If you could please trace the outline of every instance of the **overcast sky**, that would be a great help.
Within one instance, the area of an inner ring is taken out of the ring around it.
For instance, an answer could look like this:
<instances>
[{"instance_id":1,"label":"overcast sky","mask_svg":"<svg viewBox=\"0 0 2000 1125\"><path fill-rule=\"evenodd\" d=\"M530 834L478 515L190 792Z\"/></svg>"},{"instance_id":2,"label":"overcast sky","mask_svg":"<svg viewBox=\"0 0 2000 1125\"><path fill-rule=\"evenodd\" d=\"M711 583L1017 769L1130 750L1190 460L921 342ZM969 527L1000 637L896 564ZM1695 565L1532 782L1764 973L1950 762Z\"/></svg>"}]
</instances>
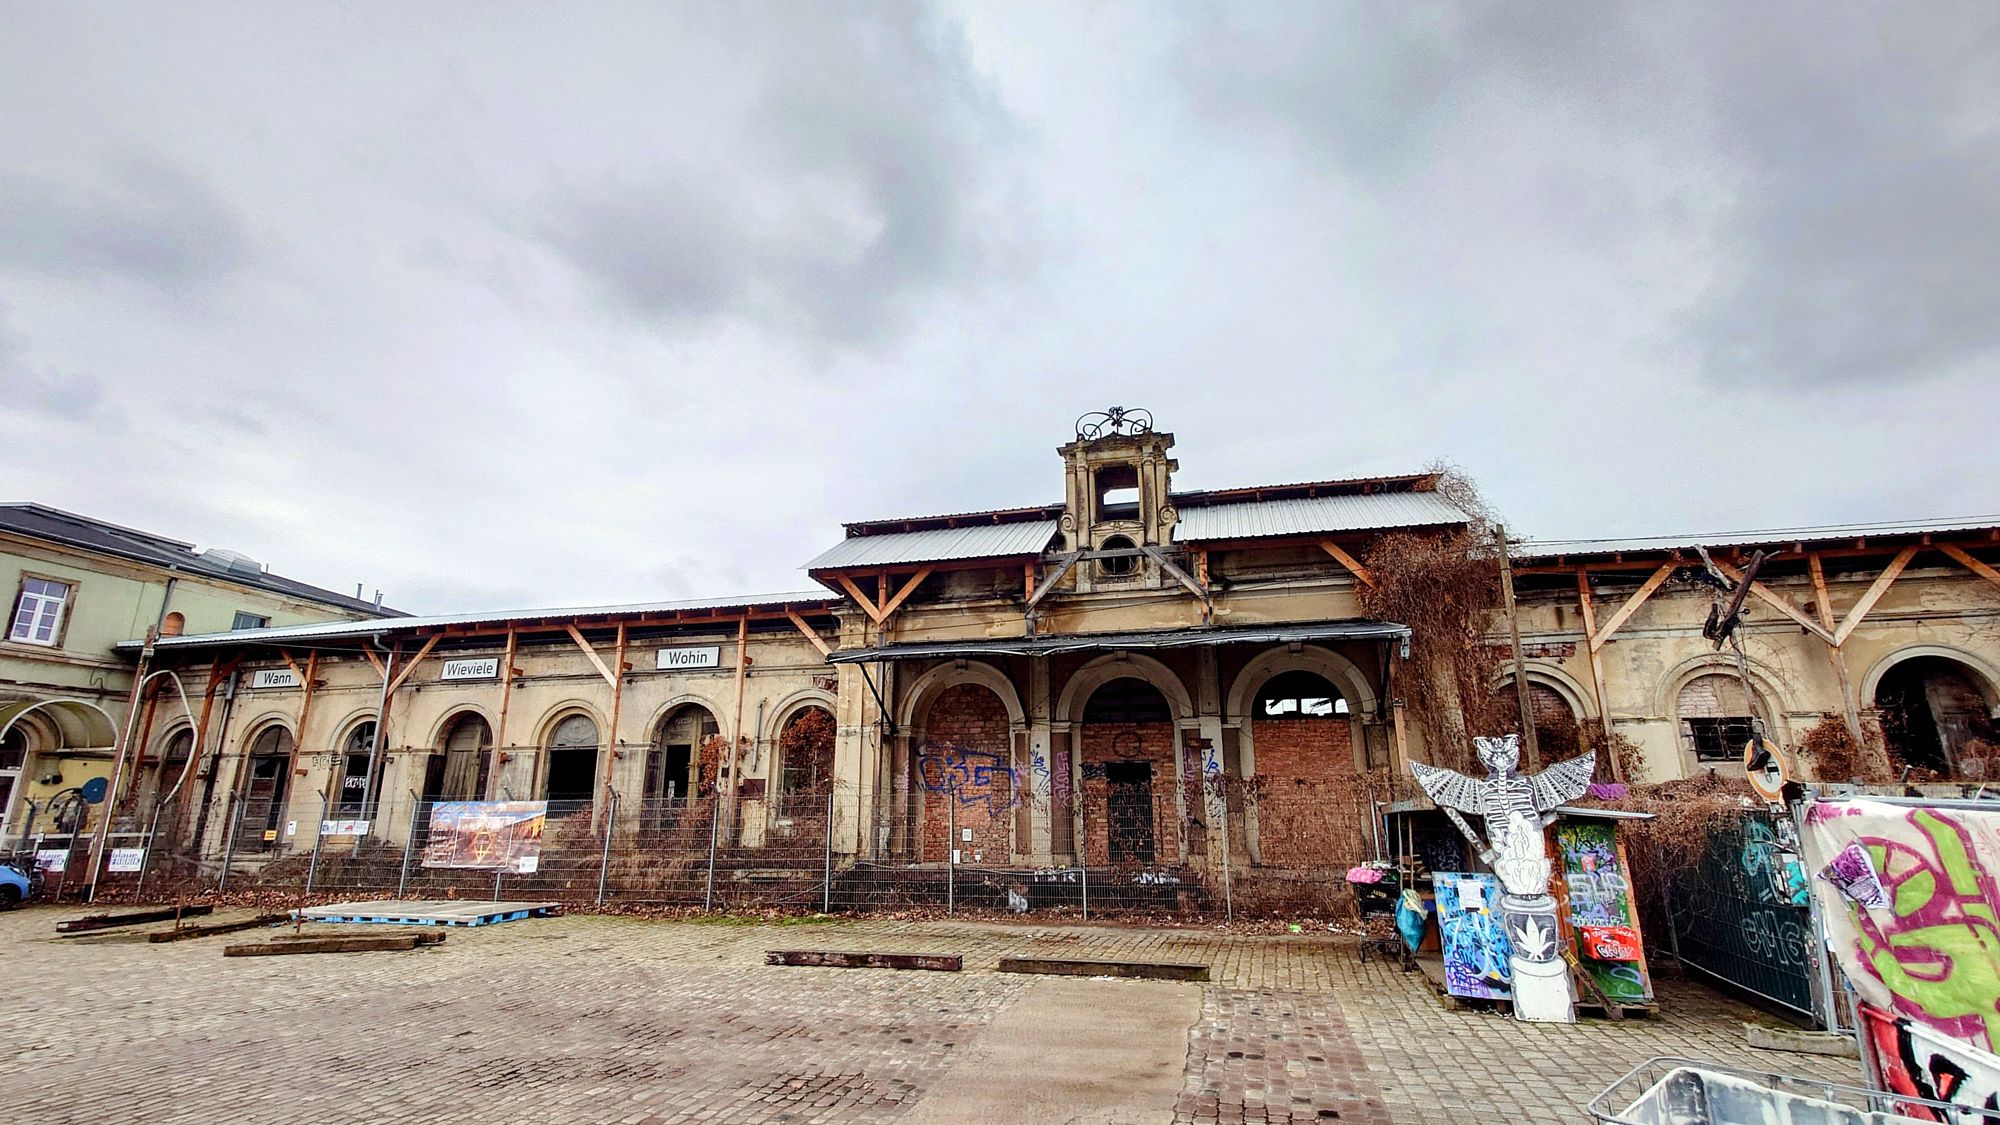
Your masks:
<instances>
[{"instance_id":1,"label":"overcast sky","mask_svg":"<svg viewBox=\"0 0 2000 1125\"><path fill-rule=\"evenodd\" d=\"M840 536L840 521L1057 501L1074 416L1114 403L1147 406L1178 439L1180 489L1410 471L1442 457L1466 467L1518 532L1544 538L1683 532L2000 512L2000 6L1775 4L754 4L62 4L0 0L0 492L251 554L284 574L426 612L649 600L806 588L800 564Z\"/></svg>"}]
</instances>

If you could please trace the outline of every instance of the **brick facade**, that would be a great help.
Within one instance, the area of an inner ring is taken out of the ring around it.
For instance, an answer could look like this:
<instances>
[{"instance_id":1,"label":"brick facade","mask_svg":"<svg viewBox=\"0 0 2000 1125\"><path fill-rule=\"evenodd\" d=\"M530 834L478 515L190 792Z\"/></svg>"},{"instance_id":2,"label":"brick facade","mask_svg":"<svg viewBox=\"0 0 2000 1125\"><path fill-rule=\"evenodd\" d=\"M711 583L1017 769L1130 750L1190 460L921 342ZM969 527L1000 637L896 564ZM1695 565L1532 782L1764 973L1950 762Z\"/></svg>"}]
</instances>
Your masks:
<instances>
[{"instance_id":1,"label":"brick facade","mask_svg":"<svg viewBox=\"0 0 2000 1125\"><path fill-rule=\"evenodd\" d=\"M1175 791L1174 728L1170 722L1145 723L1085 723L1080 727L1087 862L1095 865L1111 863L1110 779L1123 763L1148 763L1151 772L1149 792L1152 864L1173 864L1179 861L1180 835ZM1120 860L1137 851L1142 863L1145 849L1144 831L1126 827Z\"/></svg>"},{"instance_id":2,"label":"brick facade","mask_svg":"<svg viewBox=\"0 0 2000 1125\"><path fill-rule=\"evenodd\" d=\"M1002 864L1011 861L1014 790L1010 765L1009 717L1003 701L988 688L977 684L961 684L945 689L933 703L925 720L925 740L915 753L916 782L924 792L920 860L943 863L953 845L961 850L960 863ZM948 840L953 827L961 837L955 845ZM967 829L973 834L969 843L962 838ZM947 812L947 801L955 801L955 808Z\"/></svg>"},{"instance_id":3,"label":"brick facade","mask_svg":"<svg viewBox=\"0 0 2000 1125\"><path fill-rule=\"evenodd\" d=\"M1256 805L1261 862L1265 865L1306 870L1344 868L1361 859L1364 849L1366 799L1358 783L1351 737L1351 724L1345 719L1254 719L1252 728L1256 773L1263 783Z\"/></svg>"}]
</instances>

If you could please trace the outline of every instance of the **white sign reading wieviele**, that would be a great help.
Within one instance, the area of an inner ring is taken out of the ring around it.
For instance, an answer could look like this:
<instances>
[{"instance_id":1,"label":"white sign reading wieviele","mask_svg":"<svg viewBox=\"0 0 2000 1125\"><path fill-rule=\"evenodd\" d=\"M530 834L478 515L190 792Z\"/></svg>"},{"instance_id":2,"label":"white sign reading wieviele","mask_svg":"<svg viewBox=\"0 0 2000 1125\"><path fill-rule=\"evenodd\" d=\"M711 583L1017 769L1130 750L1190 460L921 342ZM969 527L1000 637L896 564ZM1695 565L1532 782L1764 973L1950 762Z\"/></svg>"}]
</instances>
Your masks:
<instances>
[{"instance_id":1,"label":"white sign reading wieviele","mask_svg":"<svg viewBox=\"0 0 2000 1125\"><path fill-rule=\"evenodd\" d=\"M463 658L447 660L443 663L440 679L447 681L465 681L498 679L500 658L496 657L486 658Z\"/></svg>"},{"instance_id":2,"label":"white sign reading wieviele","mask_svg":"<svg viewBox=\"0 0 2000 1125\"><path fill-rule=\"evenodd\" d=\"M293 688L300 686L300 676L288 668L267 668L256 670L253 674L250 685L252 689Z\"/></svg>"},{"instance_id":3,"label":"white sign reading wieviele","mask_svg":"<svg viewBox=\"0 0 2000 1125\"><path fill-rule=\"evenodd\" d=\"M681 670L720 667L720 646L684 646L664 648L657 651L655 667L659 670Z\"/></svg>"}]
</instances>

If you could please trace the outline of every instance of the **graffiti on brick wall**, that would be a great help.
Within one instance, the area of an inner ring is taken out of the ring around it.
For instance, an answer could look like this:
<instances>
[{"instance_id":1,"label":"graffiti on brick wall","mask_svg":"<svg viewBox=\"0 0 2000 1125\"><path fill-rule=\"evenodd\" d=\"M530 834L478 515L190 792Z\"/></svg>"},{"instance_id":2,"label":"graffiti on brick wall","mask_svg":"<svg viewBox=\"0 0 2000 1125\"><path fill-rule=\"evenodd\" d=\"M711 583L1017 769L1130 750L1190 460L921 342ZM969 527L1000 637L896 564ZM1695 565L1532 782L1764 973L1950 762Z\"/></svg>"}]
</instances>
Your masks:
<instances>
[{"instance_id":1,"label":"graffiti on brick wall","mask_svg":"<svg viewBox=\"0 0 2000 1125\"><path fill-rule=\"evenodd\" d=\"M938 743L926 743L918 748L916 758L918 782L930 794L952 796L963 807L982 807L991 815L998 815L1014 808L1021 798L1018 774L1001 754Z\"/></svg>"},{"instance_id":2,"label":"graffiti on brick wall","mask_svg":"<svg viewBox=\"0 0 2000 1125\"><path fill-rule=\"evenodd\" d=\"M1873 864L1885 905L1869 907L1853 900L1833 880L1815 880L1835 953L1863 999L1929 1030L1989 1053L2000 1040L2000 891L1994 876L2000 869L2000 814L1980 810L1913 808L1860 800L1815 803L1807 818L1808 843L1815 869L1824 869L1851 844L1859 844Z\"/></svg>"},{"instance_id":3,"label":"graffiti on brick wall","mask_svg":"<svg viewBox=\"0 0 2000 1125\"><path fill-rule=\"evenodd\" d=\"M1986 1114L1973 1115L1971 1110L2000 1110L2000 1058L1912 1022L1863 1004L1859 1010L1884 1088L1895 1093L1964 1107L1968 1112L1958 1113L1905 1102L1896 1106L1901 1115L1921 1121L1988 1120Z\"/></svg>"}]
</instances>

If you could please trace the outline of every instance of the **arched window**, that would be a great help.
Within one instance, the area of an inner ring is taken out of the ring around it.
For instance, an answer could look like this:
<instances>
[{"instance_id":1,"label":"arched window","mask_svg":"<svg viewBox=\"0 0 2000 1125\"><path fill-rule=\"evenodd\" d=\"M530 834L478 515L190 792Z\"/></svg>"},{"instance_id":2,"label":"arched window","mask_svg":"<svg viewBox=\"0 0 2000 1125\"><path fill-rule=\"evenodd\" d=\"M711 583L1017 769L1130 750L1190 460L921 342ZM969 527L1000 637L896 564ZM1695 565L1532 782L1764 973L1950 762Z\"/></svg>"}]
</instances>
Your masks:
<instances>
[{"instance_id":1,"label":"arched window","mask_svg":"<svg viewBox=\"0 0 2000 1125\"><path fill-rule=\"evenodd\" d=\"M552 802L590 802L595 795L598 749L598 731L594 721L585 714L573 714L559 721L549 734L547 755L548 763L545 785L546 798Z\"/></svg>"},{"instance_id":2,"label":"arched window","mask_svg":"<svg viewBox=\"0 0 2000 1125\"><path fill-rule=\"evenodd\" d=\"M179 612L170 612L163 617L159 631L159 636L178 636L183 634L185 629L185 616Z\"/></svg>"},{"instance_id":3,"label":"arched window","mask_svg":"<svg viewBox=\"0 0 2000 1125\"><path fill-rule=\"evenodd\" d=\"M1100 574L1111 577L1122 577L1134 573L1139 562L1136 555L1119 556L1097 560ZM1123 535L1113 535L1103 539L1099 550L1110 551L1128 551L1137 549L1133 539Z\"/></svg>"},{"instance_id":4,"label":"arched window","mask_svg":"<svg viewBox=\"0 0 2000 1125\"><path fill-rule=\"evenodd\" d=\"M1310 671L1296 670L1275 674L1261 686L1254 699L1252 713L1253 719L1345 719L1349 717L1349 706L1342 694L1324 677Z\"/></svg>"},{"instance_id":5,"label":"arched window","mask_svg":"<svg viewBox=\"0 0 2000 1125\"><path fill-rule=\"evenodd\" d=\"M374 798L376 788L372 778L376 724L372 719L354 724L342 744L339 788L336 797L336 810L340 819L356 819L364 817Z\"/></svg>"},{"instance_id":6,"label":"arched window","mask_svg":"<svg viewBox=\"0 0 2000 1125\"><path fill-rule=\"evenodd\" d=\"M712 742L719 740L719 723L707 709L694 703L676 709L661 722L648 755L645 796L648 803L679 803L695 795L712 793L720 758Z\"/></svg>"},{"instance_id":7,"label":"arched window","mask_svg":"<svg viewBox=\"0 0 2000 1125\"><path fill-rule=\"evenodd\" d=\"M1133 677L1122 677L1107 682L1096 689L1084 706L1083 719L1084 723L1163 723L1172 721L1172 715L1166 700L1159 690L1146 681Z\"/></svg>"},{"instance_id":8,"label":"arched window","mask_svg":"<svg viewBox=\"0 0 2000 1125\"><path fill-rule=\"evenodd\" d=\"M780 790L783 795L823 793L831 786L835 743L835 724L832 714L823 707L810 706L801 709L788 718L780 734L779 745L782 763Z\"/></svg>"},{"instance_id":9,"label":"arched window","mask_svg":"<svg viewBox=\"0 0 2000 1125\"><path fill-rule=\"evenodd\" d=\"M1887 748L1898 765L1939 774L1986 780L1995 773L1995 749L2000 741L1974 674L1966 665L1942 656L1920 656L1900 661L1882 674L1874 698Z\"/></svg>"},{"instance_id":10,"label":"arched window","mask_svg":"<svg viewBox=\"0 0 2000 1125\"><path fill-rule=\"evenodd\" d=\"M136 781L136 791L143 807L167 798L174 790L186 770L193 751L194 735L191 729L183 727L171 733L160 745L156 753L145 761L139 769ZM186 796L184 791L174 795L178 797Z\"/></svg>"},{"instance_id":11,"label":"arched window","mask_svg":"<svg viewBox=\"0 0 2000 1125\"><path fill-rule=\"evenodd\" d=\"M1682 687L1677 698L1676 713L1685 745L1700 763L1741 763L1743 751L1753 734L1753 716L1763 714L1761 702L1745 690L1740 677L1728 674L1711 673L1694 677Z\"/></svg>"}]
</instances>

